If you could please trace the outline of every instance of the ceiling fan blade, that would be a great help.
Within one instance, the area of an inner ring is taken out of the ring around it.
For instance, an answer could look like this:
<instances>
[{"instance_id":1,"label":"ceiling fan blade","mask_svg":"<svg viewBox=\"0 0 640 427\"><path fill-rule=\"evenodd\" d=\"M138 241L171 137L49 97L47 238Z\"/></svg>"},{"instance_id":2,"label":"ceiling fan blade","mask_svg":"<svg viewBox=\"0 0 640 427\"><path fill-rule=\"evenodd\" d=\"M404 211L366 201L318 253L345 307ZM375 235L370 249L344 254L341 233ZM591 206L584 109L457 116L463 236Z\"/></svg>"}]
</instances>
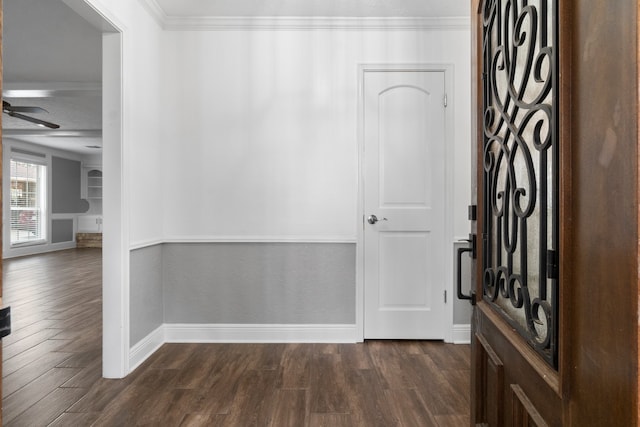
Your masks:
<instances>
[{"instance_id":1,"label":"ceiling fan blade","mask_svg":"<svg viewBox=\"0 0 640 427\"><path fill-rule=\"evenodd\" d=\"M8 113L12 112L23 113L49 113L46 109L40 107L30 106L13 106L7 101L3 100L3 111Z\"/></svg>"},{"instance_id":2,"label":"ceiling fan blade","mask_svg":"<svg viewBox=\"0 0 640 427\"><path fill-rule=\"evenodd\" d=\"M23 120L28 121L37 125L45 127L52 129L58 129L60 126L56 124L28 116L18 113L10 111L6 111L9 116L18 118Z\"/></svg>"},{"instance_id":3,"label":"ceiling fan blade","mask_svg":"<svg viewBox=\"0 0 640 427\"><path fill-rule=\"evenodd\" d=\"M10 106L5 109L11 112L26 113L47 113L49 112L45 109L40 107L28 106Z\"/></svg>"}]
</instances>

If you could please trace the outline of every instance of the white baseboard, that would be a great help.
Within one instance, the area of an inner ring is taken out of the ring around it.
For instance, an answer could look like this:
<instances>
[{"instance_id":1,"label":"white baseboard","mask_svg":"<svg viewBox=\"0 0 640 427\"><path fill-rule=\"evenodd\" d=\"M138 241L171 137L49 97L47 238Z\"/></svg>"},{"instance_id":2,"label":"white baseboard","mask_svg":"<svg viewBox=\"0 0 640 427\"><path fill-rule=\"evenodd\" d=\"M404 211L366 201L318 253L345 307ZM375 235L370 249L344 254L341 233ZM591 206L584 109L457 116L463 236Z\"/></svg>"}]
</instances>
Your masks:
<instances>
[{"instance_id":1,"label":"white baseboard","mask_svg":"<svg viewBox=\"0 0 640 427\"><path fill-rule=\"evenodd\" d=\"M331 343L351 343L356 341L356 325L284 325L278 324L274 325L250 324L165 324L165 336L166 342L223 342L246 343L281 343L304 342Z\"/></svg>"},{"instance_id":2,"label":"white baseboard","mask_svg":"<svg viewBox=\"0 0 640 427\"><path fill-rule=\"evenodd\" d=\"M132 372L147 359L165 343L165 328L163 324L133 346L130 350L129 355L129 372Z\"/></svg>"},{"instance_id":3,"label":"white baseboard","mask_svg":"<svg viewBox=\"0 0 640 427\"><path fill-rule=\"evenodd\" d=\"M129 354L129 373L134 370L147 359L165 343L353 343L357 342L357 334L356 325L349 324L329 325L284 325L238 324L163 324L132 347Z\"/></svg>"},{"instance_id":4,"label":"white baseboard","mask_svg":"<svg viewBox=\"0 0 640 427\"><path fill-rule=\"evenodd\" d=\"M71 241L69 242L64 242L52 244L37 245L32 245L12 247L5 249L2 255L3 259L40 254L76 248L76 241Z\"/></svg>"},{"instance_id":5,"label":"white baseboard","mask_svg":"<svg viewBox=\"0 0 640 427\"><path fill-rule=\"evenodd\" d=\"M471 340L471 324L454 324L452 328L452 332L453 338L452 342L455 344L470 344Z\"/></svg>"}]
</instances>

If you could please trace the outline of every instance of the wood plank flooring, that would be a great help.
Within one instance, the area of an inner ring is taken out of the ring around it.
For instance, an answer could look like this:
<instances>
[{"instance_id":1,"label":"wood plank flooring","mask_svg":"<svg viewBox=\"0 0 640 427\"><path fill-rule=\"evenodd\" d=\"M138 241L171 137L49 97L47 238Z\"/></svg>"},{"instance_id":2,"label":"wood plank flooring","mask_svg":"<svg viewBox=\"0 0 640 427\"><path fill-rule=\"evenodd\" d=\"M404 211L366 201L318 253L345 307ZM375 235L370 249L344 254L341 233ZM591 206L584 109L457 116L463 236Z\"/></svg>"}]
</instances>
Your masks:
<instances>
[{"instance_id":1,"label":"wood plank flooring","mask_svg":"<svg viewBox=\"0 0 640 427\"><path fill-rule=\"evenodd\" d=\"M125 426L146 425L169 426L421 426L469 426L469 346L425 341L368 341L363 344L167 344L124 380L101 379L101 251L97 249L77 249L4 261L4 301L12 307L13 334L3 340L3 398L4 426Z\"/></svg>"}]
</instances>

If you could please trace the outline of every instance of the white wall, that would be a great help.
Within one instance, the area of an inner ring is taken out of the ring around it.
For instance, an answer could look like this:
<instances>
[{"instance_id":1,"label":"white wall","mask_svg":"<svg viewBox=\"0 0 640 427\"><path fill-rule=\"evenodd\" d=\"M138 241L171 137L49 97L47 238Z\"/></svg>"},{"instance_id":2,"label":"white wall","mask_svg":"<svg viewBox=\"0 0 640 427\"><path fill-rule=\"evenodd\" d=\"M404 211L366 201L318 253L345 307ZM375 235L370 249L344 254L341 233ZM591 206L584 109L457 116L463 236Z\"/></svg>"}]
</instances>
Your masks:
<instances>
[{"instance_id":1,"label":"white wall","mask_svg":"<svg viewBox=\"0 0 640 427\"><path fill-rule=\"evenodd\" d=\"M158 181L163 169L160 160L160 151L158 142L163 131L160 117L164 106L160 101L163 89L161 77L162 60L161 29L139 2L127 0L85 0L94 8L122 32L122 112L116 108L105 111L108 120L112 120L112 115L121 114L123 119L121 141L123 147L119 157L122 168L121 173L124 207L127 219L129 243L143 241L156 241L162 239L162 208L163 190ZM109 181L110 176L104 176L105 182Z\"/></svg>"},{"instance_id":2,"label":"white wall","mask_svg":"<svg viewBox=\"0 0 640 427\"><path fill-rule=\"evenodd\" d=\"M164 235L168 240L223 238L267 239L271 237L355 240L356 224L358 164L357 139L358 63L429 63L454 65L455 93L449 94L450 106L455 109L455 188L454 236L464 236L468 233L467 208L469 201L469 30L376 31L316 30L290 30L260 31L177 31L164 34L167 59L165 95L170 108L165 110L163 143Z\"/></svg>"},{"instance_id":3,"label":"white wall","mask_svg":"<svg viewBox=\"0 0 640 427\"><path fill-rule=\"evenodd\" d=\"M119 236L106 238L104 289L103 374L108 377L124 376L129 371L129 249L169 240L202 240L230 237L251 240L281 238L355 241L358 179L357 129L358 63L438 63L454 65L455 93L449 97L456 121L455 149L456 153L454 235L467 234L469 113L469 30L389 31L310 30L306 31L163 31L137 0L76 0L87 2L121 31L121 52L122 110L108 104L103 111L106 126L104 154L105 234L110 226ZM118 50L119 38L107 37L107 55ZM117 81L111 68L103 84L117 91ZM122 117L122 133L113 135Z\"/></svg>"}]
</instances>

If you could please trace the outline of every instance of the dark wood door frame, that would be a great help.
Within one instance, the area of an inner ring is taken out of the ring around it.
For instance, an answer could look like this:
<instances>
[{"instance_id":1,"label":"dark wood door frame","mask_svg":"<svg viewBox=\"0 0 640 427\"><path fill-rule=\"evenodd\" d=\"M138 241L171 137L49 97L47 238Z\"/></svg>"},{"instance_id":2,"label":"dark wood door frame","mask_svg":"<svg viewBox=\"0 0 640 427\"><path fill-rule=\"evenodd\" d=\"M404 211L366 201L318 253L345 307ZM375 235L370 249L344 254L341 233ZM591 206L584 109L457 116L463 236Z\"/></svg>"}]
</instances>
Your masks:
<instances>
[{"instance_id":1,"label":"dark wood door frame","mask_svg":"<svg viewBox=\"0 0 640 427\"><path fill-rule=\"evenodd\" d=\"M563 166L567 169L562 198L565 215L561 249L566 253L561 259L561 297L565 302L561 315L563 319L561 367L566 425L638 425L638 280L639 276L638 183L638 0L621 0L606 2L595 0L561 1L562 54L566 59L562 67L563 114L561 124L563 140L570 141L563 149Z\"/></svg>"},{"instance_id":2,"label":"dark wood door frame","mask_svg":"<svg viewBox=\"0 0 640 427\"><path fill-rule=\"evenodd\" d=\"M3 31L3 0L0 0L0 99L2 98L3 76L3 37L2 39ZM3 296L2 287L2 234L0 231L0 307L3 307L2 294ZM2 366L3 355L2 351L1 338L0 340L0 399L3 395L2 390L2 379L3 375ZM3 202L2 195L2 191L0 191L0 230L3 230L2 217L3 219L2 210ZM0 142L0 190L2 187L2 155L2 145ZM2 141L2 116L0 113L0 141ZM0 405L0 425L2 425L2 405Z\"/></svg>"}]
</instances>

